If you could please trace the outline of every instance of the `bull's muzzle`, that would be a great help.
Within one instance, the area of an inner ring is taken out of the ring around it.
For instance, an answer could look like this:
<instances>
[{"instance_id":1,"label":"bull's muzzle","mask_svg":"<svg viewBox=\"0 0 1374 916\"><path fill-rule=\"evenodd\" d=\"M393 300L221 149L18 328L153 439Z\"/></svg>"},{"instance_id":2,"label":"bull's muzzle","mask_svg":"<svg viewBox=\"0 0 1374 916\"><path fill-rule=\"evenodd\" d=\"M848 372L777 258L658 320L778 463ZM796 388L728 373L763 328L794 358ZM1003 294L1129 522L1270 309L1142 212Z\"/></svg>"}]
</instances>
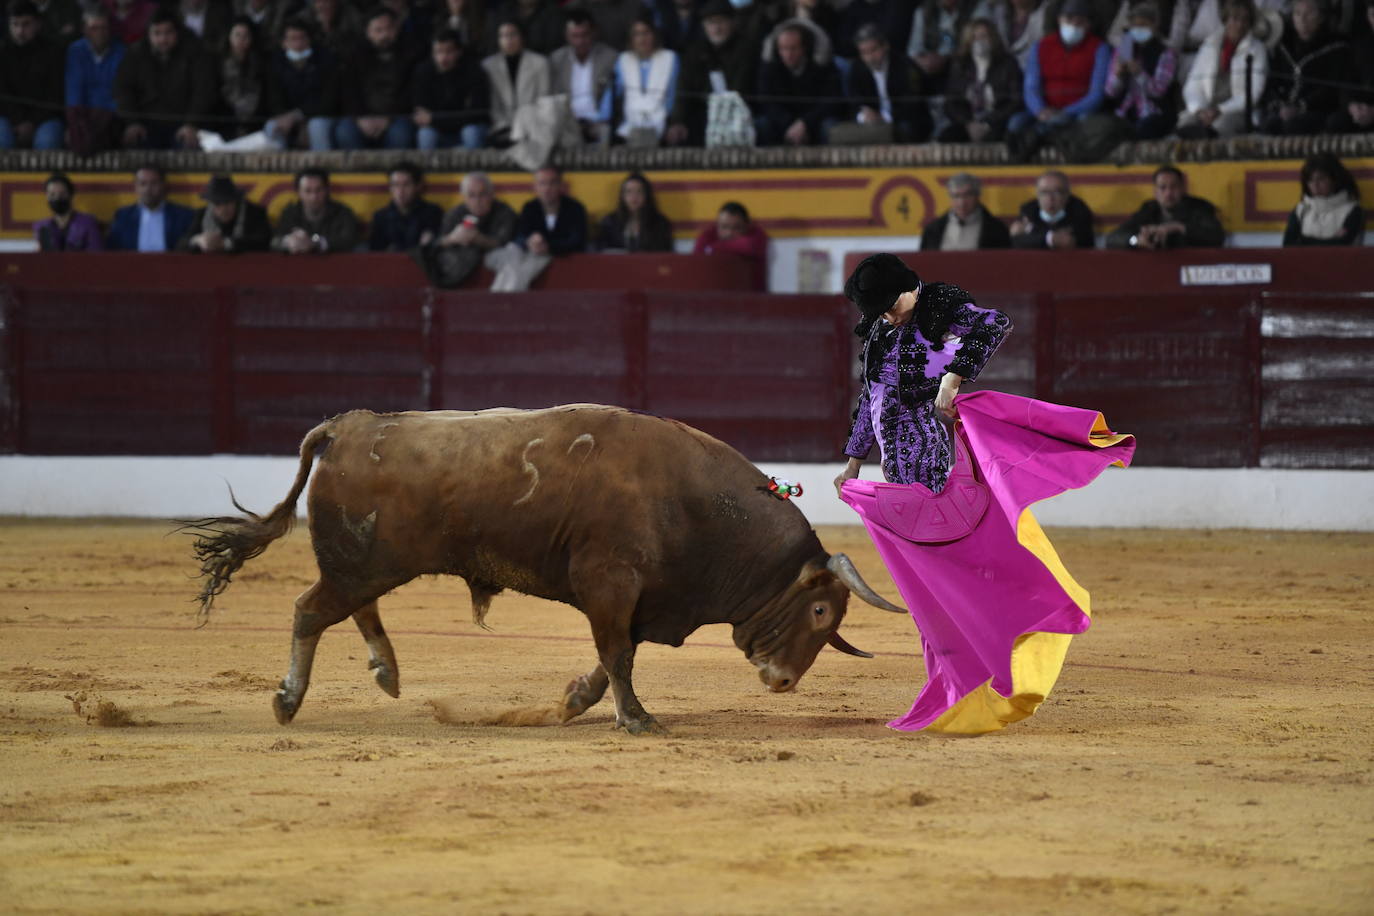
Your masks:
<instances>
[{"instance_id":1,"label":"bull's muzzle","mask_svg":"<svg viewBox=\"0 0 1374 916\"><path fill-rule=\"evenodd\" d=\"M783 670L770 663L760 665L759 670L760 680L770 691L776 693L789 692L794 689L798 679L792 672Z\"/></svg>"}]
</instances>

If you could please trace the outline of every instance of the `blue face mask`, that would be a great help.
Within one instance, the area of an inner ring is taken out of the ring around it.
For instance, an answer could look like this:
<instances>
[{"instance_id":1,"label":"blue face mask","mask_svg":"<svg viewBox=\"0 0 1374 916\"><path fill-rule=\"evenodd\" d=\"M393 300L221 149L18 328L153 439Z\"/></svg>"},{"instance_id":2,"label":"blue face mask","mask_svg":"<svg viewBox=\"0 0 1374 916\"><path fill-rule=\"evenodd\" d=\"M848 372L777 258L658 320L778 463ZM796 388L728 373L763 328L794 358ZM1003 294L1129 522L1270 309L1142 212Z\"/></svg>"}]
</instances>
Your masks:
<instances>
[{"instance_id":1,"label":"blue face mask","mask_svg":"<svg viewBox=\"0 0 1374 916\"><path fill-rule=\"evenodd\" d=\"M284 49L285 57L292 62L301 62L308 59L312 54L313 50L311 47L299 50L289 49Z\"/></svg>"},{"instance_id":2,"label":"blue face mask","mask_svg":"<svg viewBox=\"0 0 1374 916\"><path fill-rule=\"evenodd\" d=\"M1065 211L1060 211L1053 214L1048 213L1042 209L1039 210L1040 218L1047 224L1052 224L1056 222L1065 215Z\"/></svg>"},{"instance_id":3,"label":"blue face mask","mask_svg":"<svg viewBox=\"0 0 1374 916\"><path fill-rule=\"evenodd\" d=\"M1086 31L1083 27L1066 23L1061 23L1059 27L1059 31L1062 42L1067 46L1071 47L1075 46L1085 38Z\"/></svg>"},{"instance_id":4,"label":"blue face mask","mask_svg":"<svg viewBox=\"0 0 1374 916\"><path fill-rule=\"evenodd\" d=\"M1153 36L1153 30L1147 27L1132 27L1129 31L1130 36L1135 44L1144 44L1149 42Z\"/></svg>"},{"instance_id":5,"label":"blue face mask","mask_svg":"<svg viewBox=\"0 0 1374 916\"><path fill-rule=\"evenodd\" d=\"M748 7L752 4L753 0L730 0L732 7L739 9Z\"/></svg>"}]
</instances>

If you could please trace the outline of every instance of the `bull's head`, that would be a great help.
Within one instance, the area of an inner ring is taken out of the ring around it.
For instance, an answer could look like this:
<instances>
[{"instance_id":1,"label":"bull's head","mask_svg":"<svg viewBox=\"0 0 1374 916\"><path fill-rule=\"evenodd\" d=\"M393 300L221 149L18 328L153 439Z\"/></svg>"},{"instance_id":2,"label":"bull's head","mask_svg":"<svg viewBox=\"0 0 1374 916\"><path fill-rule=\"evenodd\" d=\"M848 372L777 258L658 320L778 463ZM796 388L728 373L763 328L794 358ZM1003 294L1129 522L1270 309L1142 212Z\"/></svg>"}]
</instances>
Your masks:
<instances>
[{"instance_id":1,"label":"bull's head","mask_svg":"<svg viewBox=\"0 0 1374 916\"><path fill-rule=\"evenodd\" d=\"M837 633L846 612L848 598L851 591L870 604L887 611L904 614L905 610L885 600L863 581L853 564L845 554L834 554L823 564L807 563L796 581L781 595L746 623L737 625L733 631L736 644L759 670L761 680L773 692L792 690L827 643L848 654L864 657L873 656L852 646Z\"/></svg>"}]
</instances>

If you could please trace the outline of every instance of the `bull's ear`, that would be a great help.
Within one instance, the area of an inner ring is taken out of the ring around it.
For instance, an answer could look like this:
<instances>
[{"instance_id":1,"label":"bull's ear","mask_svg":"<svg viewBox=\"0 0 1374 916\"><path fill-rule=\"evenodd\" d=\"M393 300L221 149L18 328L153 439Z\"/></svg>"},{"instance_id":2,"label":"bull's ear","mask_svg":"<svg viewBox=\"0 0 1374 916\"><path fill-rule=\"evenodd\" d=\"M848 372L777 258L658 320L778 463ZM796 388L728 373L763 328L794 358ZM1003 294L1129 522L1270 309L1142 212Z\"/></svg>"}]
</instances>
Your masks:
<instances>
[{"instance_id":1,"label":"bull's ear","mask_svg":"<svg viewBox=\"0 0 1374 916\"><path fill-rule=\"evenodd\" d=\"M803 589L809 589L821 587L829 584L838 578L832 571L825 567L819 567L809 564L802 571L798 580L798 585Z\"/></svg>"}]
</instances>

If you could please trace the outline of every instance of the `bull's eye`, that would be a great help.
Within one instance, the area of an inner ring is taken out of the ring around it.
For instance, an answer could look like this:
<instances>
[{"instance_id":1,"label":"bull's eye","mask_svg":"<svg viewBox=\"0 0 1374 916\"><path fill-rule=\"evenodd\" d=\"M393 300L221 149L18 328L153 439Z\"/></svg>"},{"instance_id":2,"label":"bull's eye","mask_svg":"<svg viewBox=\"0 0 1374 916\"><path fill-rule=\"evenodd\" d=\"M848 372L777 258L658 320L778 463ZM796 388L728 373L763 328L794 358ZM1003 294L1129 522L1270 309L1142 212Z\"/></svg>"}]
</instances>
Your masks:
<instances>
[{"instance_id":1,"label":"bull's eye","mask_svg":"<svg viewBox=\"0 0 1374 916\"><path fill-rule=\"evenodd\" d=\"M813 608L813 612L815 616L820 617L824 616L826 609L824 606L818 605Z\"/></svg>"}]
</instances>

